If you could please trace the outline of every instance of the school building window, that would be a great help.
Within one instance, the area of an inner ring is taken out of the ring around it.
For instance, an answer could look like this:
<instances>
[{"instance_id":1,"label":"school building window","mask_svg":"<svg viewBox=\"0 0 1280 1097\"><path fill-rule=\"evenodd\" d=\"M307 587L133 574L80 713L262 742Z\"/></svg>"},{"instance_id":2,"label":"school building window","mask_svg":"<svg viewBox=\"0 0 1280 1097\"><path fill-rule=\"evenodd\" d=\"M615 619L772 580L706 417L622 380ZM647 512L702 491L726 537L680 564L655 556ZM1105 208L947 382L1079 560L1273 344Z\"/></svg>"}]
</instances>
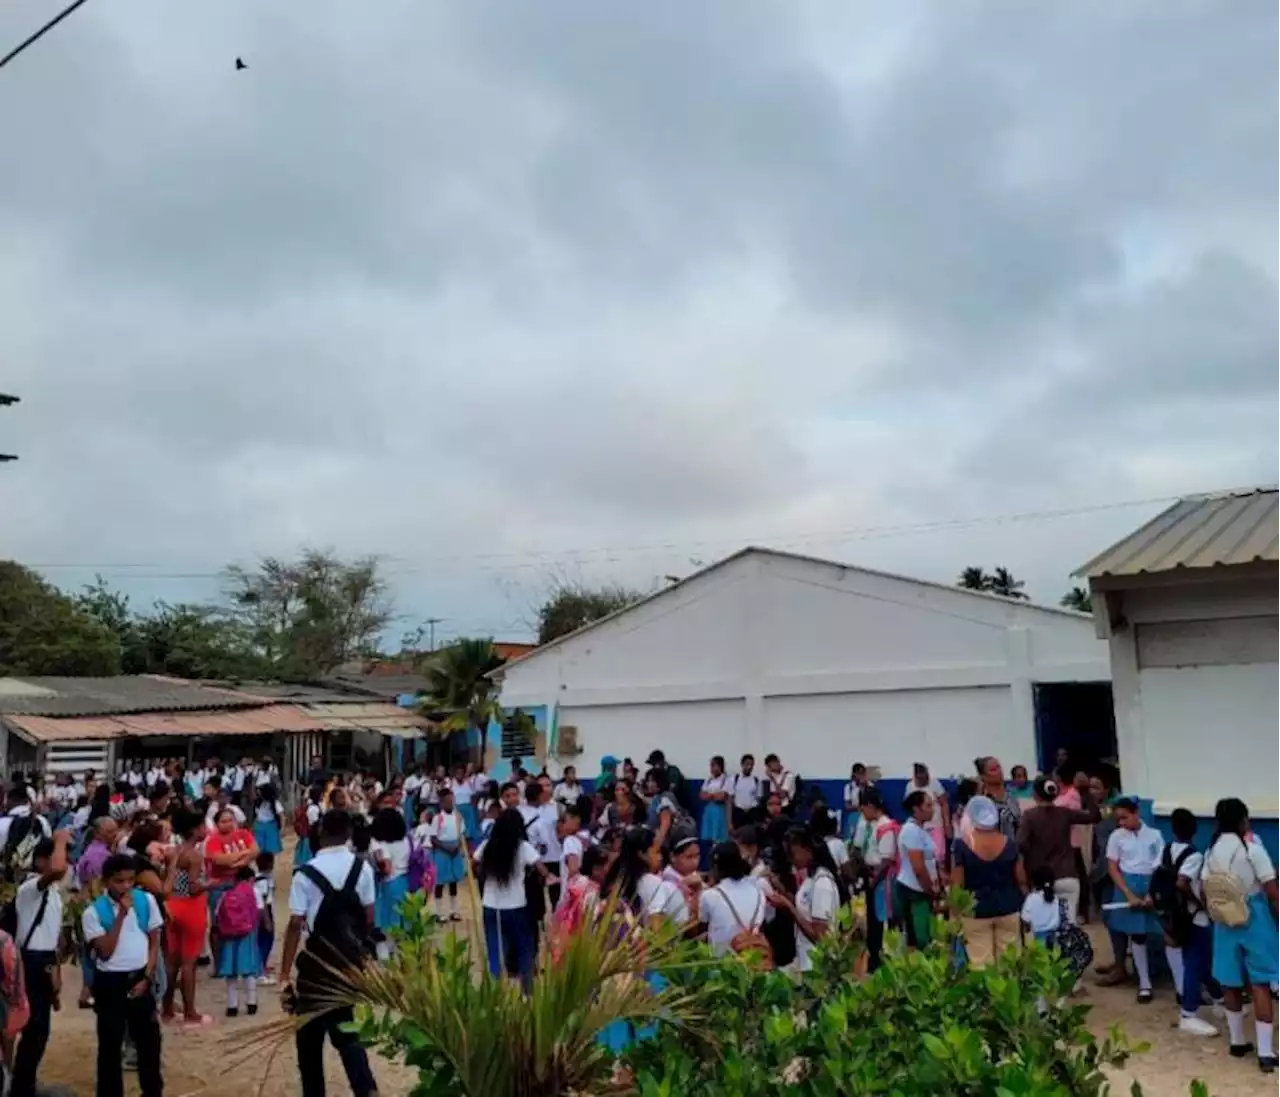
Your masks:
<instances>
[{"instance_id":1,"label":"school building window","mask_svg":"<svg viewBox=\"0 0 1280 1097\"><path fill-rule=\"evenodd\" d=\"M505 760L524 759L532 757L534 746L531 737L534 725L528 715L514 714L504 720L501 733L501 758Z\"/></svg>"}]
</instances>

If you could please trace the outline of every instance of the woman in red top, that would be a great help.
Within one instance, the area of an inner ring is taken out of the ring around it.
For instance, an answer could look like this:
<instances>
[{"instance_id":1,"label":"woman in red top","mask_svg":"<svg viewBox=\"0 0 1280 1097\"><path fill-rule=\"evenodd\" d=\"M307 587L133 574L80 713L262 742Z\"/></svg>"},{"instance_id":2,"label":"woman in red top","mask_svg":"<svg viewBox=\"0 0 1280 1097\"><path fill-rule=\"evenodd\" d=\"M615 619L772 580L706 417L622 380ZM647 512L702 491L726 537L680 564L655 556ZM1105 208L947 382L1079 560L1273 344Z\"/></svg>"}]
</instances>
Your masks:
<instances>
[{"instance_id":1,"label":"woman in red top","mask_svg":"<svg viewBox=\"0 0 1280 1097\"><path fill-rule=\"evenodd\" d=\"M215 829L206 837L204 848L208 904L208 917L212 939L215 913L219 900L235 883L238 869L255 862L258 852L257 845L252 832L238 825L235 815L229 808L224 808L216 815L214 823ZM216 942L211 941L215 955L217 951Z\"/></svg>"}]
</instances>

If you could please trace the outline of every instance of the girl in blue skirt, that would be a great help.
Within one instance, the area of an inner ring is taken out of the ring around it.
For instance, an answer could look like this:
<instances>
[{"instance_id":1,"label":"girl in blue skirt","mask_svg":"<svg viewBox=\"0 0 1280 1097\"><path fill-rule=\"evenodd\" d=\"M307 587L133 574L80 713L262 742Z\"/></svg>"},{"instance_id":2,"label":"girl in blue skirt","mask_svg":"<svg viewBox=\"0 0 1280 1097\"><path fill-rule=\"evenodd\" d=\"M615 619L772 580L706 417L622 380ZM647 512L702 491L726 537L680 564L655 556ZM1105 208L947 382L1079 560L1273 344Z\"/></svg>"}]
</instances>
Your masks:
<instances>
[{"instance_id":1,"label":"girl in blue skirt","mask_svg":"<svg viewBox=\"0 0 1280 1097\"><path fill-rule=\"evenodd\" d=\"M449 920L453 922L461 921L458 905L458 883L464 879L466 872L464 846L466 832L463 817L455 806L453 790L447 787L440 792L440 807L428 825L428 832L436 874L435 896L438 913L441 909L446 889L449 896Z\"/></svg>"},{"instance_id":2,"label":"girl in blue skirt","mask_svg":"<svg viewBox=\"0 0 1280 1097\"><path fill-rule=\"evenodd\" d=\"M473 801L476 794L470 773L471 766L455 766L449 786L453 793L454 806L463 819L465 834L469 842L477 842L479 835L479 821Z\"/></svg>"},{"instance_id":3,"label":"girl in blue skirt","mask_svg":"<svg viewBox=\"0 0 1280 1097\"><path fill-rule=\"evenodd\" d=\"M846 842L852 839L860 818L860 809L862 797L872 786L868 780L866 766L861 763L853 763L850 779L845 785L843 797L845 814L843 832Z\"/></svg>"},{"instance_id":4,"label":"girl in blue skirt","mask_svg":"<svg viewBox=\"0 0 1280 1097\"><path fill-rule=\"evenodd\" d=\"M377 813L372 821L370 852L376 869L377 883L375 910L375 927L384 933L402 926L404 921L399 907L408 894L410 849L407 830L402 813L394 808L384 808Z\"/></svg>"},{"instance_id":5,"label":"girl in blue skirt","mask_svg":"<svg viewBox=\"0 0 1280 1097\"><path fill-rule=\"evenodd\" d=\"M717 755L710 759L710 774L700 790L700 798L703 804L700 833L704 849L708 852L714 845L727 840L729 835L728 804L732 789L732 782L725 772L725 762L722 756Z\"/></svg>"},{"instance_id":6,"label":"girl in blue skirt","mask_svg":"<svg viewBox=\"0 0 1280 1097\"><path fill-rule=\"evenodd\" d=\"M295 816L295 821L304 824L305 832L299 834L294 853L293 862L295 868L304 865L310 861L314 855L309 835L316 830L322 814L321 802L324 793L323 786L317 785L309 789L303 810Z\"/></svg>"},{"instance_id":7,"label":"girl in blue skirt","mask_svg":"<svg viewBox=\"0 0 1280 1097\"><path fill-rule=\"evenodd\" d=\"M282 851L281 828L283 814L278 799L278 793L273 785L267 784L258 789L259 802L255 811L254 834L259 850L274 855Z\"/></svg>"},{"instance_id":8,"label":"girl in blue skirt","mask_svg":"<svg viewBox=\"0 0 1280 1097\"><path fill-rule=\"evenodd\" d=\"M1136 801L1122 798L1114 805L1113 816L1116 827L1107 842L1106 853L1109 875L1115 887L1115 897L1128 903L1126 907L1106 912L1106 923L1118 942L1122 938L1127 940L1139 982L1138 1003L1148 1004L1153 998L1147 939L1150 932L1162 932L1153 912L1153 902L1149 894L1153 875L1160 864L1164 847L1163 835L1140 819ZM1117 954L1117 961L1123 966L1123 952Z\"/></svg>"},{"instance_id":9,"label":"girl in blue skirt","mask_svg":"<svg viewBox=\"0 0 1280 1097\"><path fill-rule=\"evenodd\" d=\"M235 882L219 899L215 916L218 946L215 976L227 980L227 1017L238 1017L240 990L244 996L247 1013L251 1016L257 1014L257 988L262 969L257 934L260 917L259 898L254 885L255 872L252 865L245 865L238 870Z\"/></svg>"}]
</instances>

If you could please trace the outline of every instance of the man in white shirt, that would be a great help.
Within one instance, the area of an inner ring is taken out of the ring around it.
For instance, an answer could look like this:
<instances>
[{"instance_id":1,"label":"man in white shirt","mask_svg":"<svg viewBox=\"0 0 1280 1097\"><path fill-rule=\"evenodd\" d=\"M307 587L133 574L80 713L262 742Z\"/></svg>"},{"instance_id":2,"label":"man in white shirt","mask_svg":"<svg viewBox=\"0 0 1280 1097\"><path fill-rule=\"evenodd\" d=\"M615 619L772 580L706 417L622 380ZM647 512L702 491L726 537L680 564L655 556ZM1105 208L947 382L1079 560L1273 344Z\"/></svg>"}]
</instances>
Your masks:
<instances>
[{"instance_id":1,"label":"man in white shirt","mask_svg":"<svg viewBox=\"0 0 1280 1097\"><path fill-rule=\"evenodd\" d=\"M576 804L583 794L583 788L576 776L576 767L569 765L564 767L562 780L556 787L554 791L554 800L558 803L565 806L572 804Z\"/></svg>"},{"instance_id":2,"label":"man in white shirt","mask_svg":"<svg viewBox=\"0 0 1280 1097\"><path fill-rule=\"evenodd\" d=\"M732 784L732 827L736 830L756 820L763 797L763 788L765 783L753 773L755 759L752 754L744 754L741 759L741 772L734 776Z\"/></svg>"},{"instance_id":3,"label":"man in white shirt","mask_svg":"<svg viewBox=\"0 0 1280 1097\"><path fill-rule=\"evenodd\" d=\"M46 838L51 836L51 829L47 820L41 816L33 814L28 787L20 778L12 787L7 798L7 809L5 815L0 817L0 852L4 849L8 841L10 832L16 819L27 818L34 818L34 828L30 834Z\"/></svg>"},{"instance_id":4,"label":"man in white shirt","mask_svg":"<svg viewBox=\"0 0 1280 1097\"><path fill-rule=\"evenodd\" d=\"M99 1046L97 1060L98 1094L124 1094L122 1052L126 1031L130 1035L137 1053L137 1067L142 1097L162 1097L161 1038L153 989L163 918L154 897L135 887L135 857L119 853L108 858L103 867L104 894L86 907L82 916L83 936L93 955L95 966L93 993Z\"/></svg>"},{"instance_id":5,"label":"man in white shirt","mask_svg":"<svg viewBox=\"0 0 1280 1097\"><path fill-rule=\"evenodd\" d=\"M333 810L324 815L310 837L318 850L311 861L294 873L289 895L290 920L285 934L280 972L285 1002L295 1009L300 997L305 1010L309 994L305 970L300 972L300 987L294 991L293 971L303 933L312 931L328 890L334 897L330 902L341 902L340 896L348 892L363 909L367 930L371 935L374 925L375 881L372 867L347 849L351 834L349 814ZM299 1026L295 1038L303 1097L322 1097L325 1092L323 1049L326 1036L338 1051L351 1088L356 1097L376 1097L377 1087L367 1056L356 1035L343 1029L354 1020L351 1006L325 1012ZM324 943L317 941L313 950L320 961L324 959Z\"/></svg>"},{"instance_id":6,"label":"man in white shirt","mask_svg":"<svg viewBox=\"0 0 1280 1097\"><path fill-rule=\"evenodd\" d=\"M52 1010L58 1003L54 975L57 965L63 913L63 903L59 885L67 871L68 832L60 829L52 840L43 840L33 853L33 874L19 886L15 899L16 919L15 942L19 945L30 1012L29 1019L21 1033L15 1058L11 1092L19 1097L34 1093L38 1070L49 1040Z\"/></svg>"},{"instance_id":7,"label":"man in white shirt","mask_svg":"<svg viewBox=\"0 0 1280 1097\"><path fill-rule=\"evenodd\" d=\"M769 754L764 761L769 784L769 795L776 795L780 798L783 809L787 809L791 806L795 796L796 783L795 776L784 768L780 760L776 754Z\"/></svg>"}]
</instances>

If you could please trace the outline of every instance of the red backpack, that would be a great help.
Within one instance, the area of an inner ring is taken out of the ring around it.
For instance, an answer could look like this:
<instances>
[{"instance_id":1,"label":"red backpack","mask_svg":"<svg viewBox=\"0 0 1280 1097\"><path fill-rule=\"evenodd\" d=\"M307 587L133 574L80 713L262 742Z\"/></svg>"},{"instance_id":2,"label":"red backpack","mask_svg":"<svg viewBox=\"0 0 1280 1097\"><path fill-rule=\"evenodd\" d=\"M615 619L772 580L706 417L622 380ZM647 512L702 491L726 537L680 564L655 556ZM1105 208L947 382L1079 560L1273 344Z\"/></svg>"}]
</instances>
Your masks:
<instances>
[{"instance_id":1,"label":"red backpack","mask_svg":"<svg viewBox=\"0 0 1280 1097\"><path fill-rule=\"evenodd\" d=\"M293 814L293 827L296 835L299 839L309 837L308 803L304 802L295 807Z\"/></svg>"},{"instance_id":2,"label":"red backpack","mask_svg":"<svg viewBox=\"0 0 1280 1097\"><path fill-rule=\"evenodd\" d=\"M251 881L239 881L229 891L224 894L217 907L215 919L215 926L219 936L225 939L236 939L245 937L254 932L258 926L259 916L256 894Z\"/></svg>"}]
</instances>

